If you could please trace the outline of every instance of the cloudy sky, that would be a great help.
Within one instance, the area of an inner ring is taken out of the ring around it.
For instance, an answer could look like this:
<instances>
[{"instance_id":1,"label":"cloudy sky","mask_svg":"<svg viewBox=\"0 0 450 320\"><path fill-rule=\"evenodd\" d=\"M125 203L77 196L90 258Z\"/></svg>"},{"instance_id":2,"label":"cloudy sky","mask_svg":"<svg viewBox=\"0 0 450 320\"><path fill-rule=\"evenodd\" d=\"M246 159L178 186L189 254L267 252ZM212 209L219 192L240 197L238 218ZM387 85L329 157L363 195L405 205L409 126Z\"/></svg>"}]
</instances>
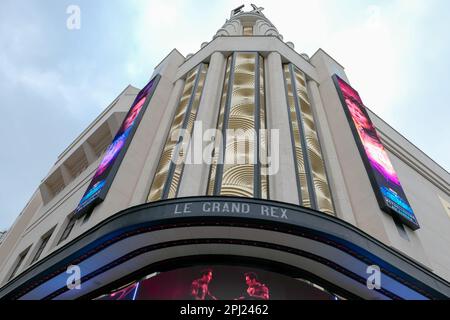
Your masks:
<instances>
[{"instance_id":1,"label":"cloudy sky","mask_svg":"<svg viewBox=\"0 0 450 320\"><path fill-rule=\"evenodd\" d=\"M3 121L0 131L3 146L0 155L0 230L9 228L58 156L109 103L129 84L140 87L145 84L158 62L175 47L184 55L198 51L202 42L211 40L216 30L222 26L232 9L244 3L250 8L250 2L241 1L184 0L69 0L1 0L0 5L0 110ZM264 12L283 35L285 41L293 41L297 51L312 55L318 48L322 48L344 65L349 79L369 107L444 168L450 171L450 44L448 33L450 29L450 0L315 0L273 1L255 0L256 4L265 8ZM78 5L81 10L81 29L71 30L66 28L67 8L71 5Z\"/></svg>"}]
</instances>

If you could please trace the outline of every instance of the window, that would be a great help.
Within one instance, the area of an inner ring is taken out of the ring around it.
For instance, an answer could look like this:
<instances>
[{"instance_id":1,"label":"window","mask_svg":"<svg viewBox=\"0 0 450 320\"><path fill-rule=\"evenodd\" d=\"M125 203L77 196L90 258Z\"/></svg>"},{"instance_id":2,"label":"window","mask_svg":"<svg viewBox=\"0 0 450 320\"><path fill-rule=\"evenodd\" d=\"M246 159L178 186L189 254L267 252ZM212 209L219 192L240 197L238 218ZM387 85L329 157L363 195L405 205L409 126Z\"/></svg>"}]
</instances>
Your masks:
<instances>
[{"instance_id":1,"label":"window","mask_svg":"<svg viewBox=\"0 0 450 320\"><path fill-rule=\"evenodd\" d=\"M73 214L69 219L68 223L67 223L63 232L60 239L59 238L58 244L59 244L68 238L74 226L77 219L76 218Z\"/></svg>"},{"instance_id":2,"label":"window","mask_svg":"<svg viewBox=\"0 0 450 320\"><path fill-rule=\"evenodd\" d=\"M253 27L251 26L244 26L243 31L243 35L246 36L252 36L253 34Z\"/></svg>"},{"instance_id":3,"label":"window","mask_svg":"<svg viewBox=\"0 0 450 320\"><path fill-rule=\"evenodd\" d=\"M42 237L38 248L35 254L31 263L32 264L37 261L40 257L48 242L52 234L53 230L52 228L52 230Z\"/></svg>"},{"instance_id":4,"label":"window","mask_svg":"<svg viewBox=\"0 0 450 320\"><path fill-rule=\"evenodd\" d=\"M183 92L178 104L168 137L156 171L148 197L148 202L158 201L158 200L175 198L177 196L179 184L184 166L184 160L183 148L179 148L182 138L181 134L175 142L172 137L178 130L183 129L189 134L192 134L194 124L199 106L208 67L208 64L201 64L188 73Z\"/></svg>"},{"instance_id":5,"label":"window","mask_svg":"<svg viewBox=\"0 0 450 320\"><path fill-rule=\"evenodd\" d=\"M287 64L283 66L286 92L288 103L288 112L290 119L291 132L292 138L292 145L294 152L294 159L300 204L305 207L309 207L332 215L334 214L334 208L324 162L315 124L313 113L312 106L309 100L305 74L292 64Z\"/></svg>"},{"instance_id":6,"label":"window","mask_svg":"<svg viewBox=\"0 0 450 320\"><path fill-rule=\"evenodd\" d=\"M209 179L208 195L233 196L268 199L268 178L265 165L268 161L260 161L267 156L267 140L264 133L266 128L265 111L264 66L264 61L262 56L255 52L236 52L228 58L217 127L222 133L222 139L216 139Z\"/></svg>"},{"instance_id":7,"label":"window","mask_svg":"<svg viewBox=\"0 0 450 320\"><path fill-rule=\"evenodd\" d=\"M17 272L21 266L25 258L26 257L29 250L29 248L28 248L20 254L14 266L10 276L9 279L10 280L14 278L16 276Z\"/></svg>"},{"instance_id":8,"label":"window","mask_svg":"<svg viewBox=\"0 0 450 320\"><path fill-rule=\"evenodd\" d=\"M89 210L84 216L82 223L83 224L87 223L92 215L93 211L94 210Z\"/></svg>"}]
</instances>

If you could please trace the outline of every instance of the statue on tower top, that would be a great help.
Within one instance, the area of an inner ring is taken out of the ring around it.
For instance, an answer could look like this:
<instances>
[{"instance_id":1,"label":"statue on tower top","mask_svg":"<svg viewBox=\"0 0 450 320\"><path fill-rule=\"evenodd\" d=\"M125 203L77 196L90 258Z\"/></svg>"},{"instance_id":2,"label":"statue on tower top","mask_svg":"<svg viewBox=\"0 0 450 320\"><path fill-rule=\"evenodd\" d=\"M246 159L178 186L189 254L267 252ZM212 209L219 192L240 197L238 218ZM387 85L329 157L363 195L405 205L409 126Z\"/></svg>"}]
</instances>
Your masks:
<instances>
[{"instance_id":1,"label":"statue on tower top","mask_svg":"<svg viewBox=\"0 0 450 320\"><path fill-rule=\"evenodd\" d=\"M253 10L248 12L249 13L253 13L262 15L262 11L265 9L262 7L258 7L254 4L251 4ZM243 13L242 9L246 6L244 5L242 5L232 10L231 13L230 18L238 14Z\"/></svg>"},{"instance_id":2,"label":"statue on tower top","mask_svg":"<svg viewBox=\"0 0 450 320\"><path fill-rule=\"evenodd\" d=\"M256 5L252 4L250 5L252 6L254 10L252 11L251 12L251 13L262 14L262 11L265 9L262 7L257 7Z\"/></svg>"},{"instance_id":3,"label":"statue on tower top","mask_svg":"<svg viewBox=\"0 0 450 320\"><path fill-rule=\"evenodd\" d=\"M231 13L230 18L231 18L236 15L242 12L242 10L245 6L246 5L242 5L232 10Z\"/></svg>"}]
</instances>

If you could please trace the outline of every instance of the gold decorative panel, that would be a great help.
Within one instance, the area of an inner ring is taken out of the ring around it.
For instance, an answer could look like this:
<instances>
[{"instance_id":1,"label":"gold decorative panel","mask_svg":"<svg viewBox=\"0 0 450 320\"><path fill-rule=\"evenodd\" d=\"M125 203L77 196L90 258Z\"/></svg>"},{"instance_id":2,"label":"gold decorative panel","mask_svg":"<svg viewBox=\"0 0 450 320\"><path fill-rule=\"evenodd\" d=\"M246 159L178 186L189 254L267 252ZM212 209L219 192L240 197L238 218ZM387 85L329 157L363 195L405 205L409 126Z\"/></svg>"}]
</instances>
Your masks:
<instances>
[{"instance_id":1,"label":"gold decorative panel","mask_svg":"<svg viewBox=\"0 0 450 320\"><path fill-rule=\"evenodd\" d=\"M184 89L177 108L175 114L156 172L152 183L147 201L150 202L157 201L175 195L178 189L182 167L175 166L175 157L185 156L176 150L179 141L181 137L173 137L178 130L189 128L192 130L193 121L195 120L202 89L207 69L207 65L202 64L188 73L185 83Z\"/></svg>"},{"instance_id":2,"label":"gold decorative panel","mask_svg":"<svg viewBox=\"0 0 450 320\"><path fill-rule=\"evenodd\" d=\"M246 36L252 36L253 34L253 27L251 26L244 26L243 29L243 35Z\"/></svg>"},{"instance_id":3,"label":"gold decorative panel","mask_svg":"<svg viewBox=\"0 0 450 320\"><path fill-rule=\"evenodd\" d=\"M231 72L232 56L228 56L225 77L223 85L221 101L217 127L218 131L222 132L224 119L225 109L227 102L227 96ZM214 195L215 190L216 177L216 173L219 159L222 155L221 148L222 150L222 143L221 139L216 139L215 143L211 165L210 174L208 185L207 195Z\"/></svg>"},{"instance_id":4,"label":"gold decorative panel","mask_svg":"<svg viewBox=\"0 0 450 320\"><path fill-rule=\"evenodd\" d=\"M226 196L234 196L253 197L254 193L254 167L252 163L255 150L255 139L254 135L255 125L255 70L257 54L253 53L244 53L240 52L235 54L235 58L234 73L229 110L228 125L226 129L236 130L235 137L226 136L225 154L221 189L219 194Z\"/></svg>"},{"instance_id":5,"label":"gold decorative panel","mask_svg":"<svg viewBox=\"0 0 450 320\"><path fill-rule=\"evenodd\" d=\"M301 110L305 138L307 142L308 153L309 161L311 169L316 200L317 210L334 215L334 208L322 154L313 116L311 105L308 98L305 74L295 67L295 75L297 94Z\"/></svg>"},{"instance_id":6,"label":"gold decorative panel","mask_svg":"<svg viewBox=\"0 0 450 320\"><path fill-rule=\"evenodd\" d=\"M261 164L261 173L260 177L261 181L261 195L260 195L262 199L269 199L268 166L268 143L266 131L267 129L266 122L265 99L265 86L264 59L259 55L259 93L260 115L260 130L261 128L259 139L259 153Z\"/></svg>"},{"instance_id":7,"label":"gold decorative panel","mask_svg":"<svg viewBox=\"0 0 450 320\"><path fill-rule=\"evenodd\" d=\"M236 52L228 60L217 127L222 132L225 143L216 139L216 141L207 194L213 195L268 198L268 184L267 175L261 175L263 165L258 160L267 158L267 139L262 136L258 144L259 129L266 129L265 123L264 66L263 58L254 52Z\"/></svg>"},{"instance_id":8,"label":"gold decorative panel","mask_svg":"<svg viewBox=\"0 0 450 320\"><path fill-rule=\"evenodd\" d=\"M203 90L205 80L208 67L207 65L203 65L199 74L197 88L196 86L195 90L192 103L190 113L185 115L187 123L185 127L187 135L192 136L194 124L197 114L198 109L200 102L201 97ZM183 153L183 149L180 149L177 156L178 158L176 163L178 163L175 168L169 191L168 198L175 198L177 193L182 171L184 167L184 158L187 155Z\"/></svg>"},{"instance_id":9,"label":"gold decorative panel","mask_svg":"<svg viewBox=\"0 0 450 320\"><path fill-rule=\"evenodd\" d=\"M294 91L289 65L284 65L284 69L286 88L288 107L288 111L291 127L293 143L293 149L295 150L294 157L296 165L297 179L300 191L300 204L305 207L311 207L310 194L308 185L303 152L304 149L300 130L301 126L297 112L296 103L296 97Z\"/></svg>"},{"instance_id":10,"label":"gold decorative panel","mask_svg":"<svg viewBox=\"0 0 450 320\"><path fill-rule=\"evenodd\" d=\"M300 185L301 201L303 206L310 207L329 214L334 214L334 208L324 162L314 120L312 109L308 96L306 84L306 77L299 69L292 65L284 65L284 70L286 82L286 89L292 126L292 133L295 146L296 154L298 180Z\"/></svg>"}]
</instances>

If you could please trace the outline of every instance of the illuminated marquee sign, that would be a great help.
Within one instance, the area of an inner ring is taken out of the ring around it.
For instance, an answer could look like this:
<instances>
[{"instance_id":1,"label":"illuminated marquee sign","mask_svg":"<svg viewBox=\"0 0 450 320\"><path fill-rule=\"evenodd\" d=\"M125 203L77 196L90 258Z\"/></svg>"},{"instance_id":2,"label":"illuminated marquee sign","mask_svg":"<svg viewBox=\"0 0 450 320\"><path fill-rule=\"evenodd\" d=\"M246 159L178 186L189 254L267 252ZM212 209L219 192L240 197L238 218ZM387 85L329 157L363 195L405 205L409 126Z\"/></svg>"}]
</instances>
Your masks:
<instances>
[{"instance_id":1,"label":"illuminated marquee sign","mask_svg":"<svg viewBox=\"0 0 450 320\"><path fill-rule=\"evenodd\" d=\"M91 182L76 209L76 214L80 216L93 209L93 207L105 199L106 195L124 156L142 117L149 103L161 76L157 75L139 92L124 120L118 132L106 152Z\"/></svg>"},{"instance_id":2,"label":"illuminated marquee sign","mask_svg":"<svg viewBox=\"0 0 450 320\"><path fill-rule=\"evenodd\" d=\"M342 103L364 163L380 206L382 210L390 214L414 230L421 228L407 199L396 173L385 149L379 138L378 134L358 93L348 84L336 75L334 75L333 80L338 91Z\"/></svg>"},{"instance_id":3,"label":"illuminated marquee sign","mask_svg":"<svg viewBox=\"0 0 450 320\"><path fill-rule=\"evenodd\" d=\"M267 271L261 269L229 265L214 265L204 266L200 265L152 274L119 289L96 298L95 300L306 300L336 300L335 296L328 292L314 287L312 283L281 274Z\"/></svg>"}]
</instances>

